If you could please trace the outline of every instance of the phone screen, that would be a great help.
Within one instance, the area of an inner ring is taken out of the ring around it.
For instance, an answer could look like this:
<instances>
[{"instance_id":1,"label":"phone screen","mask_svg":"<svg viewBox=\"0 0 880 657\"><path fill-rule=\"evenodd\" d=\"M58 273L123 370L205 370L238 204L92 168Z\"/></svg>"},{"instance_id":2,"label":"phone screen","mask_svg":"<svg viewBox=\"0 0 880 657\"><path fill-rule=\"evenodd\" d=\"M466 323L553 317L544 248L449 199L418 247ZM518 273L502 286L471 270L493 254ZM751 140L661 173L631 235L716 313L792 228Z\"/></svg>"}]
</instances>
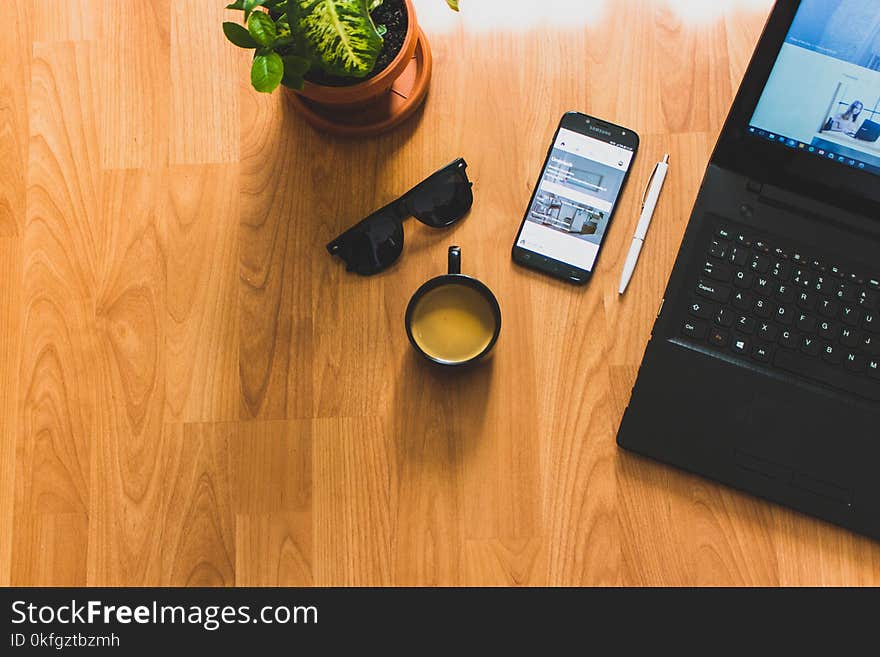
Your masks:
<instances>
[{"instance_id":1,"label":"phone screen","mask_svg":"<svg viewBox=\"0 0 880 657\"><path fill-rule=\"evenodd\" d=\"M521 249L587 272L592 271L635 153L633 147L604 140L561 127L557 133L515 245Z\"/></svg>"}]
</instances>

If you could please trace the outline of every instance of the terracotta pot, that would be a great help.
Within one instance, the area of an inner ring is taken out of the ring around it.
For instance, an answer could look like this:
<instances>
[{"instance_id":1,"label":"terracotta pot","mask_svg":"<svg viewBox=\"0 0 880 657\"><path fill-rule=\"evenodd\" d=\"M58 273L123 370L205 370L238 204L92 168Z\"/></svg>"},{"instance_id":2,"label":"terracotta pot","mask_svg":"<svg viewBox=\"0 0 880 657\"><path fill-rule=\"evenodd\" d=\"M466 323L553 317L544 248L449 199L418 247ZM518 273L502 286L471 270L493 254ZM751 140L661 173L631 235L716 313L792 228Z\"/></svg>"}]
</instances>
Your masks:
<instances>
[{"instance_id":1,"label":"terracotta pot","mask_svg":"<svg viewBox=\"0 0 880 657\"><path fill-rule=\"evenodd\" d=\"M426 95L432 67L432 59L429 45L418 24L412 0L404 0L407 13L407 31L400 51L386 68L371 78L349 86L326 86L306 81L303 89L298 91L286 90L294 105L313 126L331 133L353 136L369 135L384 131L402 122L420 106Z\"/></svg>"}]
</instances>

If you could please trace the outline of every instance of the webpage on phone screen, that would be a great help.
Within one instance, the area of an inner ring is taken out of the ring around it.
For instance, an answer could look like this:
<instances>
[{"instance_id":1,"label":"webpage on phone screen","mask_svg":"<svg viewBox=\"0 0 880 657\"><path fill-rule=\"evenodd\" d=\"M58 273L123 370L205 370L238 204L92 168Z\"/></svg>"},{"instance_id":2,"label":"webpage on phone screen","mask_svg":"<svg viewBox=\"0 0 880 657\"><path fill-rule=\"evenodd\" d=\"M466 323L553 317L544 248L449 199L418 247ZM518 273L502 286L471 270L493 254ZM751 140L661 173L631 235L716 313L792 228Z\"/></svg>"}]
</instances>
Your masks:
<instances>
[{"instance_id":1,"label":"webpage on phone screen","mask_svg":"<svg viewBox=\"0 0 880 657\"><path fill-rule=\"evenodd\" d=\"M631 149L562 128L559 132L518 240L519 247L587 271L592 270L633 154Z\"/></svg>"}]
</instances>

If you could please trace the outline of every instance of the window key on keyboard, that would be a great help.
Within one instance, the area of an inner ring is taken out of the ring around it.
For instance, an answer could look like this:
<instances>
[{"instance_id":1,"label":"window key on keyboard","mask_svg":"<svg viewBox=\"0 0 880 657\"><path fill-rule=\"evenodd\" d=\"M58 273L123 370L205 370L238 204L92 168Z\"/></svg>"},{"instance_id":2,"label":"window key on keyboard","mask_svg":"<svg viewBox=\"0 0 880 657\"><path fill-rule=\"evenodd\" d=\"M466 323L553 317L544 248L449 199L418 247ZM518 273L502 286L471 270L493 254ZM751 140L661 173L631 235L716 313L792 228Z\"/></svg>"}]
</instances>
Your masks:
<instances>
[{"instance_id":1,"label":"window key on keyboard","mask_svg":"<svg viewBox=\"0 0 880 657\"><path fill-rule=\"evenodd\" d=\"M880 402L880 380L876 381L862 377L854 376L845 370L835 366L831 366L817 360L805 360L798 356L796 352L785 350L778 350L773 363L778 367L789 372L822 384L851 393L869 400Z\"/></svg>"}]
</instances>

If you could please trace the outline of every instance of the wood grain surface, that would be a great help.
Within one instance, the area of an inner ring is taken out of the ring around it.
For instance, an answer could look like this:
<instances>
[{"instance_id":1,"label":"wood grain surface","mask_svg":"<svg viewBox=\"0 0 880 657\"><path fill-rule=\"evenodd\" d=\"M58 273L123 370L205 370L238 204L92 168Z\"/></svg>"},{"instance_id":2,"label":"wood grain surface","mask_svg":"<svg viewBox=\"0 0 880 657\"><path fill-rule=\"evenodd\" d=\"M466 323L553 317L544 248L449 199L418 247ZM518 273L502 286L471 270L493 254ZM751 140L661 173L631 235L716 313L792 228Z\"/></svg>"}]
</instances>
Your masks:
<instances>
[{"instance_id":1,"label":"wood grain surface","mask_svg":"<svg viewBox=\"0 0 880 657\"><path fill-rule=\"evenodd\" d=\"M618 450L613 442L707 159L765 19L770 0L630 0L462 1L462 15L453 15L440 0L416 2L435 55L433 83L426 108L402 128L379 138L348 142L315 133L294 112L282 95L259 95L248 86L248 54L224 42L221 0L13 0L0 7L0 342L0 585L761 585L880 584L880 545L845 531ZM512 266L508 253L558 117L574 108L630 126L642 135L642 150L595 276L582 290ZM421 282L443 271L449 244L462 245L464 270L492 286L502 305L505 326L492 361L468 372L438 371L413 356L402 327L405 304ZM460 154L468 160L476 201L467 220L441 232L408 221L404 256L394 268L370 279L349 275L323 248L340 231ZM671 153L671 175L629 294L619 300L616 289L644 184L656 160Z\"/></svg>"}]
</instances>

